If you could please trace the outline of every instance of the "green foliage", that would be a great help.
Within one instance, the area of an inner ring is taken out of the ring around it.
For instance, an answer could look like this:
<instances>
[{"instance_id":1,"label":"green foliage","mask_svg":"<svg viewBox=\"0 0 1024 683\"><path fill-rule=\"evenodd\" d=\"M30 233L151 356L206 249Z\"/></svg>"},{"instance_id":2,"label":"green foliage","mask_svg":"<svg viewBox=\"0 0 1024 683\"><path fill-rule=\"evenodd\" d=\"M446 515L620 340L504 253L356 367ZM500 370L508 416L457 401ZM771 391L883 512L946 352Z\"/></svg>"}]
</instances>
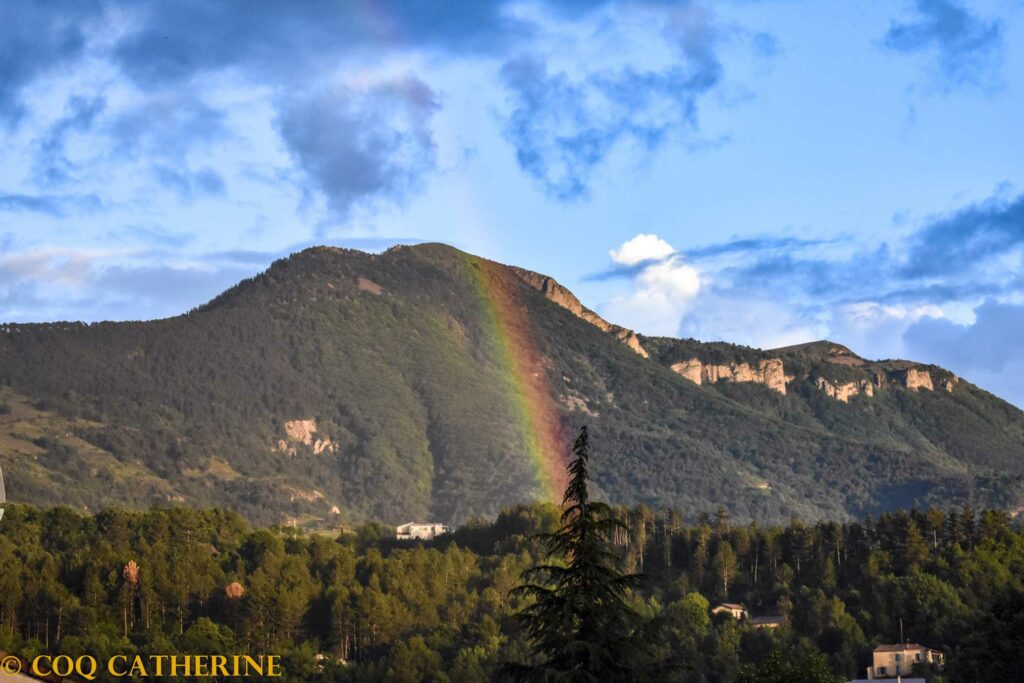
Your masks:
<instances>
[{"instance_id":1,"label":"green foliage","mask_svg":"<svg viewBox=\"0 0 1024 683\"><path fill-rule=\"evenodd\" d=\"M573 446L574 457L569 466L570 477L563 502L562 526L556 531L542 536L547 562L530 568L524 574L524 584L512 592L531 601L517 615L537 660L529 664L509 667L513 677L520 680L588 682L610 680L648 680L647 670L653 667L640 616L629 603L629 589L637 584L638 575L621 574L617 566L619 557L610 540L624 526L607 504L591 500L588 490L589 443L587 429L583 426ZM561 560L565 564L552 564L551 559Z\"/></svg>"},{"instance_id":2,"label":"green foliage","mask_svg":"<svg viewBox=\"0 0 1024 683\"><path fill-rule=\"evenodd\" d=\"M524 570L546 562L544 545L533 536L560 528L551 505L509 508L493 522L478 521L434 542L406 545L366 529L334 538L282 528L252 530L236 515L215 510L106 511L87 517L66 508L41 509L8 504L0 529L0 649L26 656L43 653L95 656L102 661L116 654L272 653L283 656L286 683L294 681L486 680L496 676L500 662L529 662L533 651L515 615L535 603L513 592ZM717 683L755 676L792 675L791 680L816 680L821 671L848 679L861 676L876 644L899 642L901 617L905 638L945 652L946 670L924 672L930 681L1013 681L1024 666L1024 532L1003 514L965 510L902 511L850 524L793 522L781 528L705 518L685 524L676 511L611 508L620 525L609 526L617 559L609 568L623 576L643 562L645 581L625 592L625 608L661 626L638 651L646 664L672 659L671 681ZM723 585L710 560L727 543L733 550L736 572L723 599L744 604L752 616L782 615L783 627L757 630L748 622L710 614ZM138 584L127 591L122 568L132 559L139 567ZM908 541L916 527L925 541L922 548Z\"/></svg>"},{"instance_id":3,"label":"green foliage","mask_svg":"<svg viewBox=\"0 0 1024 683\"><path fill-rule=\"evenodd\" d=\"M905 364L891 360L857 367L832 364L820 347L765 352L735 345L642 337L652 359L644 359L614 338L545 298L509 270L441 245L421 245L376 255L330 248L310 249L277 262L265 273L241 283L200 309L170 319L146 322L10 324L0 327L0 416L0 457L11 499L95 510L114 504L138 508L178 501L196 507L228 504L252 522L336 529L370 520L397 523L430 518L457 524L538 497L541 487L526 456L533 435L521 426L521 388L494 325L493 302L480 285L520 310L565 434L584 419L614 457L594 461L594 489L613 502L677 509L692 517L711 506L724 505L736 520L849 519L896 508L937 504L1016 508L1024 491L1024 420L1020 411L962 380L953 391L909 391L889 383L871 398L834 401L813 385L816 379L858 381L901 371ZM794 378L785 396L750 382L697 386L668 369L672 362L694 357L725 364L781 357ZM286 424L314 419L318 431L311 444L287 435ZM938 368L925 367L936 379L947 376Z\"/></svg>"},{"instance_id":4,"label":"green foliage","mask_svg":"<svg viewBox=\"0 0 1024 683\"><path fill-rule=\"evenodd\" d=\"M842 679L833 674L828 667L824 657L814 654L809 654L796 661L784 661L782 656L779 652L773 651L764 662L758 665L747 665L741 671L737 680L741 683L790 683L797 680L803 683L838 683Z\"/></svg>"}]
</instances>

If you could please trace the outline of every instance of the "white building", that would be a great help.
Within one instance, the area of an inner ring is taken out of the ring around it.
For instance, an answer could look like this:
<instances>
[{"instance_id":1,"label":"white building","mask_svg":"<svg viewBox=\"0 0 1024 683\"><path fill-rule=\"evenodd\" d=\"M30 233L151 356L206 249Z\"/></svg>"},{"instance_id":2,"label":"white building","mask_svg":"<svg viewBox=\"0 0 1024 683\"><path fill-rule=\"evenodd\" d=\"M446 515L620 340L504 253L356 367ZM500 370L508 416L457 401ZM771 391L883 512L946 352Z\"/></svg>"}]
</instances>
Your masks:
<instances>
[{"instance_id":1,"label":"white building","mask_svg":"<svg viewBox=\"0 0 1024 683\"><path fill-rule=\"evenodd\" d=\"M727 613L731 615L734 619L741 620L748 618L748 613L745 607L741 604L729 603L720 603L711 610L712 614Z\"/></svg>"},{"instance_id":2,"label":"white building","mask_svg":"<svg viewBox=\"0 0 1024 683\"><path fill-rule=\"evenodd\" d=\"M396 538L399 540L429 540L444 534L450 533L451 529L447 526L439 523L419 523L411 522L397 527L396 532Z\"/></svg>"},{"instance_id":3,"label":"white building","mask_svg":"<svg viewBox=\"0 0 1024 683\"><path fill-rule=\"evenodd\" d=\"M944 653L915 643L903 643L901 644L886 644L880 645L874 649L872 666L867 669L868 680L876 680L910 673L915 664L936 664L940 666L944 665Z\"/></svg>"}]
</instances>

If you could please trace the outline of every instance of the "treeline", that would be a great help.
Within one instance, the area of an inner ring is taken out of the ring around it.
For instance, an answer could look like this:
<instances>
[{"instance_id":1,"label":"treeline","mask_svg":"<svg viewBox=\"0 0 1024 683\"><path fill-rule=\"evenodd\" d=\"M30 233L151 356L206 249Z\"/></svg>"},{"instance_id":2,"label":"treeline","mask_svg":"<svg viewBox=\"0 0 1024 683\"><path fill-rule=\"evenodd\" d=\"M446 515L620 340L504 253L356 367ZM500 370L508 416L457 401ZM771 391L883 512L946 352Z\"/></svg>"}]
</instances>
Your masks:
<instances>
[{"instance_id":1,"label":"treeline","mask_svg":"<svg viewBox=\"0 0 1024 683\"><path fill-rule=\"evenodd\" d=\"M336 538L285 529L252 529L237 515L217 510L160 509L147 512L108 511L86 517L66 508L8 507L0 524L0 649L31 657L39 653L89 654L102 661L112 655L269 653L282 655L286 681L477 681L492 678L504 662L524 660L528 650L514 614L525 605L514 593L522 571L542 559L534 534L555 529L559 510L551 505L511 507L492 521L476 520L435 542L410 545L393 540L393 528L370 524ZM655 512L642 507L617 510L627 527L619 533L623 570L642 572L644 583L632 596L637 609L663 623L664 647L683 660L680 676L687 681L772 680L756 677L779 662L821 662L838 678L862 677L876 644L899 642L902 627L905 638L946 653L946 671L922 671L929 681L1018 681L1024 668L1024 533L1003 511L902 511L851 524L793 522L780 528L733 524L723 511L688 521L676 512ZM780 615L785 623L779 629L759 629L709 611L718 601L743 602L752 616Z\"/></svg>"}]
</instances>

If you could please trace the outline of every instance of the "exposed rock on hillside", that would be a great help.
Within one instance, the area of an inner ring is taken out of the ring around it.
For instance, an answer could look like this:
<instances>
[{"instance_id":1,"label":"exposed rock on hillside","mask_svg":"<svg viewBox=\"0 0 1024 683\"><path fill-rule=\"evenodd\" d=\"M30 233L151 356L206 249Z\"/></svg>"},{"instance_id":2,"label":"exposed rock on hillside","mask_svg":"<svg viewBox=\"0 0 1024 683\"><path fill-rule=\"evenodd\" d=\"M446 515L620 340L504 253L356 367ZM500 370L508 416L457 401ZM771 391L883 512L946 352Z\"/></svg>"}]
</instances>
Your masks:
<instances>
[{"instance_id":1,"label":"exposed rock on hillside","mask_svg":"<svg viewBox=\"0 0 1024 683\"><path fill-rule=\"evenodd\" d=\"M909 368L898 375L904 386L911 390L917 390L924 389L930 391L934 389L931 376L928 371L920 370L913 368Z\"/></svg>"},{"instance_id":2,"label":"exposed rock on hillside","mask_svg":"<svg viewBox=\"0 0 1024 683\"><path fill-rule=\"evenodd\" d=\"M862 380L853 382L841 383L833 383L823 377L818 377L815 381L815 385L829 396L843 402L848 402L849 398L857 395L874 396L874 385L869 380Z\"/></svg>"},{"instance_id":3,"label":"exposed rock on hillside","mask_svg":"<svg viewBox=\"0 0 1024 683\"><path fill-rule=\"evenodd\" d=\"M916 391L924 390L931 391L941 388L950 394L959 382L957 376L938 368L936 373L918 366L911 365L910 367L903 367L889 373L890 381L911 390Z\"/></svg>"},{"instance_id":4,"label":"exposed rock on hillside","mask_svg":"<svg viewBox=\"0 0 1024 683\"><path fill-rule=\"evenodd\" d=\"M697 384L715 383L719 381L752 382L762 384L782 394L786 394L786 377L782 359L763 359L753 366L747 363L734 363L726 365L706 364L695 358L672 364L671 369Z\"/></svg>"},{"instance_id":5,"label":"exposed rock on hillside","mask_svg":"<svg viewBox=\"0 0 1024 683\"><path fill-rule=\"evenodd\" d=\"M568 310L578 317L611 334L634 351L645 358L650 356L641 344L635 332L629 329L609 323L596 313L584 306L572 292L557 282L554 278L514 266L509 266L510 270L516 274L521 280L544 294L546 298Z\"/></svg>"},{"instance_id":6,"label":"exposed rock on hillside","mask_svg":"<svg viewBox=\"0 0 1024 683\"><path fill-rule=\"evenodd\" d=\"M324 452L334 453L337 446L328 438L318 438L318 429L316 421L312 419L286 421L284 425L288 440L279 440L277 447L277 451L293 456L297 454L296 444L302 444L311 448L314 454L318 455Z\"/></svg>"}]
</instances>

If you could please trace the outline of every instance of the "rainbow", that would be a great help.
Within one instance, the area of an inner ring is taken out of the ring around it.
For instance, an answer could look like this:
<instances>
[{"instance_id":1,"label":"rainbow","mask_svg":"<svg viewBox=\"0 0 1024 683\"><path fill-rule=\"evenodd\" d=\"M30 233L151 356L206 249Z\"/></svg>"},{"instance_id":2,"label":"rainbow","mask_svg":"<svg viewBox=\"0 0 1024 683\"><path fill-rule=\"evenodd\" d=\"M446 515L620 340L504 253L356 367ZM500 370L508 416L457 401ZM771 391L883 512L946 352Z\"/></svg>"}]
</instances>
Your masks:
<instances>
[{"instance_id":1,"label":"rainbow","mask_svg":"<svg viewBox=\"0 0 1024 683\"><path fill-rule=\"evenodd\" d=\"M511 275L499 264L467 255L467 268L480 294L486 327L498 351L499 365L511 388L513 414L526 446L527 456L535 474L543 500L558 503L562 501L567 482L567 435L547 380L546 359L538 350L525 305L521 300L519 282L510 282Z\"/></svg>"}]
</instances>

